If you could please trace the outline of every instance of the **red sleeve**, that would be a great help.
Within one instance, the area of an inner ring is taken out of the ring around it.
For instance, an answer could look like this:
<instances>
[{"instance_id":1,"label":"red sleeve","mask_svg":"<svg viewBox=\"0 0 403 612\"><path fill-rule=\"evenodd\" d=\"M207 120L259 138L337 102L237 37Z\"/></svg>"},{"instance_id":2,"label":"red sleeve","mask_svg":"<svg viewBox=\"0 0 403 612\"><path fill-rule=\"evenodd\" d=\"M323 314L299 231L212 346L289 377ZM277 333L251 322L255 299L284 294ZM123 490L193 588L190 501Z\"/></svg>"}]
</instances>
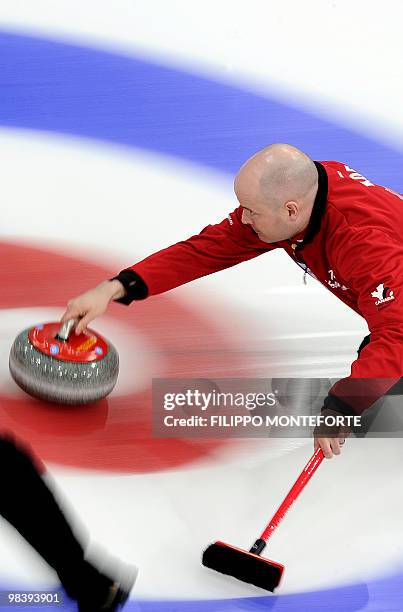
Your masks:
<instances>
[{"instance_id":1,"label":"red sleeve","mask_svg":"<svg viewBox=\"0 0 403 612\"><path fill-rule=\"evenodd\" d=\"M153 254L128 269L133 271L143 280L147 287L149 296L159 294L196 279L233 266L243 261L247 261L276 247L261 241L252 229L241 222L242 208L238 208L219 224L209 225L198 234Z\"/></svg>"},{"instance_id":2,"label":"red sleeve","mask_svg":"<svg viewBox=\"0 0 403 612\"><path fill-rule=\"evenodd\" d=\"M380 230L368 228L351 233L342 240L338 246L340 253L337 269L344 280L358 295L358 307L367 322L371 337L370 343L361 351L359 358L352 363L350 376L340 381L333 386L331 393L351 406L354 413L361 413L389 390L403 375L403 244L392 236Z\"/></svg>"}]
</instances>

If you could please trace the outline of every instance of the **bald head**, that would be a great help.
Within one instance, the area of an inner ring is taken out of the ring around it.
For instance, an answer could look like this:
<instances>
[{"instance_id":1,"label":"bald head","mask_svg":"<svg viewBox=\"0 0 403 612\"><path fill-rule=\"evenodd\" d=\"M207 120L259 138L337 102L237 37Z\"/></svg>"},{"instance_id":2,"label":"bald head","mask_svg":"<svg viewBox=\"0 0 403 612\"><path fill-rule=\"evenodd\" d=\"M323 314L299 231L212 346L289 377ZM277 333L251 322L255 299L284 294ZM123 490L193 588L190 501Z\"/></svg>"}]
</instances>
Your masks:
<instances>
[{"instance_id":1,"label":"bald head","mask_svg":"<svg viewBox=\"0 0 403 612\"><path fill-rule=\"evenodd\" d=\"M301 231L308 224L318 186L318 174L314 163L304 152L288 144L273 144L263 149L247 160L238 173L235 179L235 191L241 205L253 215L272 214L277 215L280 225L284 222L288 227L282 227L281 235L285 234L288 238ZM245 222L251 225L256 230L250 218L245 214ZM275 242L270 240L266 238L265 242ZM277 220L272 218L272 224Z\"/></svg>"},{"instance_id":2,"label":"bald head","mask_svg":"<svg viewBox=\"0 0 403 612\"><path fill-rule=\"evenodd\" d=\"M253 197L255 201L260 201L275 209L282 203L289 200L303 201L312 191L316 191L318 178L316 168L313 162L307 155L297 148L287 144L273 144L263 149L250 158L241 168L235 180L235 190Z\"/></svg>"}]
</instances>

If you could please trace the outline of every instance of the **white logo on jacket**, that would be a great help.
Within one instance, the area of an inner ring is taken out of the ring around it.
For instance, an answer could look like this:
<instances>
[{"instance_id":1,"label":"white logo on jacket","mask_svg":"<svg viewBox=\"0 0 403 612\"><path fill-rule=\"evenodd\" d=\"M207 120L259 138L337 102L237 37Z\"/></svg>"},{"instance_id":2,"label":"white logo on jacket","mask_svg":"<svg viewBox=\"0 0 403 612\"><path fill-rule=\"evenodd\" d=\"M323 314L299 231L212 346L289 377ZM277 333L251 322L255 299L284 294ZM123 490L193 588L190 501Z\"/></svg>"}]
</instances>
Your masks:
<instances>
[{"instance_id":1,"label":"white logo on jacket","mask_svg":"<svg viewBox=\"0 0 403 612\"><path fill-rule=\"evenodd\" d=\"M389 289L388 287L384 287L384 283L382 283L377 286L375 291L371 292L371 296L376 300L375 305L377 306L379 305L395 299L394 291ZM389 291L389 296L388 294Z\"/></svg>"}]
</instances>

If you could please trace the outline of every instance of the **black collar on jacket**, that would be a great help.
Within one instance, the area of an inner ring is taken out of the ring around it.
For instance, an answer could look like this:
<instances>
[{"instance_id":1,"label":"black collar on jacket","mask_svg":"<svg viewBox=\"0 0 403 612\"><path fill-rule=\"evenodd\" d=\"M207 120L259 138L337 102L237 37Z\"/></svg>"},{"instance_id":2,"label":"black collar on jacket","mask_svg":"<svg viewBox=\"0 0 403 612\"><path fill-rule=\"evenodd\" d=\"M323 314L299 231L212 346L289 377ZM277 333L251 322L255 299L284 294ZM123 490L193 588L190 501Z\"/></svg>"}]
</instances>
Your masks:
<instances>
[{"instance_id":1,"label":"black collar on jacket","mask_svg":"<svg viewBox=\"0 0 403 612\"><path fill-rule=\"evenodd\" d=\"M298 243L297 248L298 250L303 248L307 244L311 242L319 231L324 213L325 213L328 193L328 179L326 171L323 165L318 162L314 161L318 174L318 188L313 207L309 222L302 241Z\"/></svg>"}]
</instances>

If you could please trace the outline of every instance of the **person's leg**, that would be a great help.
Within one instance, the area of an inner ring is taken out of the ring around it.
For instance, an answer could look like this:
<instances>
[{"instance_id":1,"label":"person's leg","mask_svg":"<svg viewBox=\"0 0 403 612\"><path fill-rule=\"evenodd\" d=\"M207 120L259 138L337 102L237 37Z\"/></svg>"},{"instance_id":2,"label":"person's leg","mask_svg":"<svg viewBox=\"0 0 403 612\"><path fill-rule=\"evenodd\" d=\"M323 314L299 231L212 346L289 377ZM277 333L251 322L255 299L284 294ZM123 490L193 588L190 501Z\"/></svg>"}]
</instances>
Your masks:
<instances>
[{"instance_id":1,"label":"person's leg","mask_svg":"<svg viewBox=\"0 0 403 612\"><path fill-rule=\"evenodd\" d=\"M114 581L100 572L90 563L85 560L85 551L73 531L50 489L39 473L31 458L24 449L17 445L12 438L0 436L0 486L2 494L0 496L0 513L25 539L57 573L65 590L70 597L81 602L81 610L95 610L112 597L116 589ZM92 602L87 609L87 602Z\"/></svg>"}]
</instances>

